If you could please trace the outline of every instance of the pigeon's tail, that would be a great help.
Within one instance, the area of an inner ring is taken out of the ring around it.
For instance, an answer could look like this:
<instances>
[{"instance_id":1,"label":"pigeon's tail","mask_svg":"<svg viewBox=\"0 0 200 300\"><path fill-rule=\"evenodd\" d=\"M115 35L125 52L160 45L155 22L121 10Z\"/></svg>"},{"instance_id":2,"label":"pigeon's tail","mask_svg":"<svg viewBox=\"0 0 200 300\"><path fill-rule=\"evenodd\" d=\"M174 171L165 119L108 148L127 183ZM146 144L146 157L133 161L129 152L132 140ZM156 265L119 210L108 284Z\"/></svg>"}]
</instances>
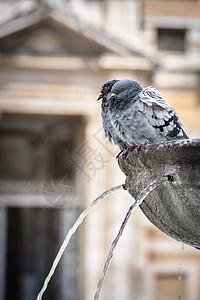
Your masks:
<instances>
[{"instance_id":1,"label":"pigeon's tail","mask_svg":"<svg viewBox=\"0 0 200 300\"><path fill-rule=\"evenodd\" d=\"M183 137L181 138L185 139L189 139L189 137L182 128Z\"/></svg>"},{"instance_id":2,"label":"pigeon's tail","mask_svg":"<svg viewBox=\"0 0 200 300\"><path fill-rule=\"evenodd\" d=\"M182 124L178 121L177 116L174 116L173 118L174 124L172 130L169 130L168 134L166 135L172 139L187 139L189 138L185 132L182 128Z\"/></svg>"}]
</instances>

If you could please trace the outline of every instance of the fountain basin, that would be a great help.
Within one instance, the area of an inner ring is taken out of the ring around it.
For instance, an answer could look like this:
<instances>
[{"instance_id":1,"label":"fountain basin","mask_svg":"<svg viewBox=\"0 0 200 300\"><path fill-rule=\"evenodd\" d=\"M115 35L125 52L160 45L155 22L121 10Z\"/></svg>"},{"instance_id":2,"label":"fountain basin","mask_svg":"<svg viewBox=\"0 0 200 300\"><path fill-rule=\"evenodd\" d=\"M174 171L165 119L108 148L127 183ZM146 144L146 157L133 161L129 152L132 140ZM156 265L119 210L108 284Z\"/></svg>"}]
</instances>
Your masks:
<instances>
[{"instance_id":1,"label":"fountain basin","mask_svg":"<svg viewBox=\"0 0 200 300\"><path fill-rule=\"evenodd\" d=\"M171 237L181 242L200 249L200 139L189 139L187 140L169 141L156 144L145 145L140 151L131 149L121 155L118 160L119 165L126 177L125 187L132 197L136 198L139 193L148 185L153 181L159 179L163 176L169 175L173 175L174 183L167 182L159 186L152 192L147 197L140 206L141 209L148 219L159 229Z\"/></svg>"}]
</instances>

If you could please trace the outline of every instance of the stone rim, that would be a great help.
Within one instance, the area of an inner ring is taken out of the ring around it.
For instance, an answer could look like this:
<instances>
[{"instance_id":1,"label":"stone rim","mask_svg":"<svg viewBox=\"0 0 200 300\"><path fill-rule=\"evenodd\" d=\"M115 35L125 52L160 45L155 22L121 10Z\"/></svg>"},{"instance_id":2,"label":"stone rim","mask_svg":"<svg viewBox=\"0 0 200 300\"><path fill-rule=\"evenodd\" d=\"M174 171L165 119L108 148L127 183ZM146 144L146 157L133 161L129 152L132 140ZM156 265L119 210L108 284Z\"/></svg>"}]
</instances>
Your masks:
<instances>
[{"instance_id":1,"label":"stone rim","mask_svg":"<svg viewBox=\"0 0 200 300\"><path fill-rule=\"evenodd\" d=\"M158 188L149 195L147 199L141 204L140 208L149 220L159 229L171 237L177 240L200 249L200 214L192 213L200 210L200 139L183 140L164 142L157 144L145 145L138 155L138 149L129 150L123 154L119 158L118 162L121 169L126 176L125 187L131 195L135 198L141 190L147 186L150 182L170 173L174 173L175 179L179 192L172 186L168 183Z\"/></svg>"}]
</instances>

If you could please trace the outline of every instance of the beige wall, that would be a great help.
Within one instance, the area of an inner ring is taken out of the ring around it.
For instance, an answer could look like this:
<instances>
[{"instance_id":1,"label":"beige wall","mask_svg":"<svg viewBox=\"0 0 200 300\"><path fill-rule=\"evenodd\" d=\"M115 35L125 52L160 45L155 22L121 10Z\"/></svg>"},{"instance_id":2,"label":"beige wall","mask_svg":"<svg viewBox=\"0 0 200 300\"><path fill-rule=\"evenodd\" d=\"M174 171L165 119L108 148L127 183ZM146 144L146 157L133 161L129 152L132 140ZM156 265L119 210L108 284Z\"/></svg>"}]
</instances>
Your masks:
<instances>
[{"instance_id":1,"label":"beige wall","mask_svg":"<svg viewBox=\"0 0 200 300\"><path fill-rule=\"evenodd\" d=\"M143 11L145 16L150 15L174 16L199 17L200 15L200 1L198 0L148 0L144 0L143 3Z\"/></svg>"}]
</instances>

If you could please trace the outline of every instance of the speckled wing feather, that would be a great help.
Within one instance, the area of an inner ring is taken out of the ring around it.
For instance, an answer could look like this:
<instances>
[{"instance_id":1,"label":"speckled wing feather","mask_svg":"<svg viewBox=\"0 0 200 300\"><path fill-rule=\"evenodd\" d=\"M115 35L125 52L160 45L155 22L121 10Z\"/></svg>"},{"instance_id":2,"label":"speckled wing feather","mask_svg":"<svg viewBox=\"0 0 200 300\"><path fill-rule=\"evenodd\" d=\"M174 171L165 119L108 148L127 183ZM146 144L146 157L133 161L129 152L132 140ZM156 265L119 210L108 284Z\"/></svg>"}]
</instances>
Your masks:
<instances>
[{"instance_id":1,"label":"speckled wing feather","mask_svg":"<svg viewBox=\"0 0 200 300\"><path fill-rule=\"evenodd\" d=\"M140 92L139 97L140 101L139 102L139 110L144 113L149 122L157 131L159 135L165 136L167 140L174 139L187 139L188 137L182 128L182 125L179 120L178 117L173 108L171 108L168 104L163 98L160 92L155 89L151 87L147 87Z\"/></svg>"}]
</instances>

